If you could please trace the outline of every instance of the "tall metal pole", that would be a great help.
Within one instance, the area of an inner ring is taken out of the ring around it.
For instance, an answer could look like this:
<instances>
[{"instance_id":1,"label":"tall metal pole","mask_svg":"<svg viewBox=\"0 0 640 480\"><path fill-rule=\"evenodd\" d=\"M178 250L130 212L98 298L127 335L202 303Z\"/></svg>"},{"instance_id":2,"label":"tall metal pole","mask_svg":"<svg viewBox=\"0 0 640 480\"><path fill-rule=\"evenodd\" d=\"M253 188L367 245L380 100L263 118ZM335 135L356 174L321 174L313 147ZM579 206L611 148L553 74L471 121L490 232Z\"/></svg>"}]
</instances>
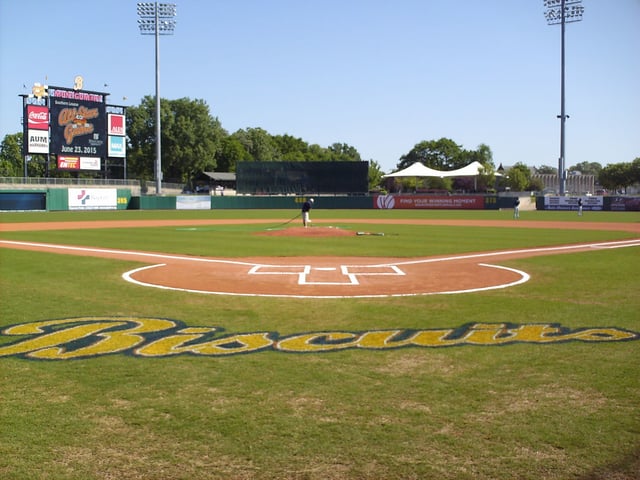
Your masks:
<instances>
[{"instance_id":1,"label":"tall metal pole","mask_svg":"<svg viewBox=\"0 0 640 480\"><path fill-rule=\"evenodd\" d=\"M560 143L560 155L558 164L559 186L559 195L564 197L566 189L565 149L565 129L566 125L565 96L565 26L566 22L565 17L565 0L561 0L561 9L562 13L561 18L561 109L560 118L561 122Z\"/></svg>"},{"instance_id":2,"label":"tall metal pole","mask_svg":"<svg viewBox=\"0 0 640 480\"><path fill-rule=\"evenodd\" d=\"M154 169L156 184L156 195L162 194L162 180L163 178L161 160L161 118L160 85L160 76L159 41L160 35L172 34L175 27L176 4L152 2L143 2L137 4L139 18L138 22L140 29L142 35L155 35L155 149L155 164Z\"/></svg>"},{"instance_id":3,"label":"tall metal pole","mask_svg":"<svg viewBox=\"0 0 640 480\"><path fill-rule=\"evenodd\" d=\"M161 150L161 129L160 94L160 81L159 77L160 73L159 64L159 40L160 36L159 33L160 29L159 22L159 12L157 3L156 1L154 10L155 14L155 93L156 133L156 151L155 168L156 190L156 195L161 195L162 183Z\"/></svg>"},{"instance_id":4,"label":"tall metal pole","mask_svg":"<svg viewBox=\"0 0 640 480\"><path fill-rule=\"evenodd\" d=\"M584 8L581 4L581 0L544 0L545 12L545 16L549 25L554 25L560 23L561 27L561 111L559 116L561 124L560 129L560 156L558 162L559 193L561 196L565 195L566 187L565 146L565 137L566 119L570 117L566 115L565 102L565 24L582 20Z\"/></svg>"}]
</instances>

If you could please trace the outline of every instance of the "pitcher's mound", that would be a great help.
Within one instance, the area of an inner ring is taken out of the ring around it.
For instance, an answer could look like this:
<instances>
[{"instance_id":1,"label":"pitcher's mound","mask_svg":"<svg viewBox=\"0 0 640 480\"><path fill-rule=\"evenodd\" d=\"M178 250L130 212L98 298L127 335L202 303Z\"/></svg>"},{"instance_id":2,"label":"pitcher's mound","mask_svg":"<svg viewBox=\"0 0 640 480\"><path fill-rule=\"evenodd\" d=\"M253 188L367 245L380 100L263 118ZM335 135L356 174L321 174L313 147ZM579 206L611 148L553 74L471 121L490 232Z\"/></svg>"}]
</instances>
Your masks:
<instances>
[{"instance_id":1,"label":"pitcher's mound","mask_svg":"<svg viewBox=\"0 0 640 480\"><path fill-rule=\"evenodd\" d=\"M337 227L325 226L313 226L308 228L300 227L293 227L269 230L257 233L258 235L277 236L308 237L326 237L349 236L356 235L356 232L342 229Z\"/></svg>"}]
</instances>

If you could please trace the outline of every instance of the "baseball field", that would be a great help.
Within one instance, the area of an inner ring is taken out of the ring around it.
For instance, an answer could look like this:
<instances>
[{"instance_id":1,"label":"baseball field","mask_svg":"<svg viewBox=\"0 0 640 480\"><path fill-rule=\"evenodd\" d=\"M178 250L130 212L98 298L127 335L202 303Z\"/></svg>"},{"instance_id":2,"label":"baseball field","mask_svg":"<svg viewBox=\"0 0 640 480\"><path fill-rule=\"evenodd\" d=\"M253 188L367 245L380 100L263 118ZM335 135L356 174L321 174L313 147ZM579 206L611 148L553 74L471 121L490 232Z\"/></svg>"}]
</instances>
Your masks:
<instances>
[{"instance_id":1,"label":"baseball field","mask_svg":"<svg viewBox=\"0 0 640 480\"><path fill-rule=\"evenodd\" d=\"M263 479L478 479L640 479L640 214L636 212L522 212L518 221L508 211L330 210L314 209L312 227L303 230L294 210L24 212L0 214L0 478L4 480Z\"/></svg>"}]
</instances>

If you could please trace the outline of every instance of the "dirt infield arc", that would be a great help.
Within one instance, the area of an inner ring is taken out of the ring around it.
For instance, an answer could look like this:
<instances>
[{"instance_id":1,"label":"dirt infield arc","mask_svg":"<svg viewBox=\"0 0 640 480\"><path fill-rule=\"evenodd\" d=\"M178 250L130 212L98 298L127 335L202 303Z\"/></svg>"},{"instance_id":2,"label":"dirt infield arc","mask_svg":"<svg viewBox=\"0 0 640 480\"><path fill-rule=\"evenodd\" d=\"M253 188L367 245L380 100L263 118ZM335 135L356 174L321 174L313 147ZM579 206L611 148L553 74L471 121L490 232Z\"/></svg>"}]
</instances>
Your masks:
<instances>
[{"instance_id":1,"label":"dirt infield arc","mask_svg":"<svg viewBox=\"0 0 640 480\"><path fill-rule=\"evenodd\" d=\"M266 258L246 259L241 261L215 260L198 266L194 276L194 266L185 267L184 263L170 262L141 268L124 274L124 279L141 285L203 293L254 296L278 296L308 298L333 298L414 295L442 293L452 293L509 286L525 281L529 278L525 272L472 262L458 261L454 258L401 260L366 258L330 257L287 258Z\"/></svg>"},{"instance_id":2,"label":"dirt infield arc","mask_svg":"<svg viewBox=\"0 0 640 480\"><path fill-rule=\"evenodd\" d=\"M453 294L511 287L529 281L529 275L525 272L500 265L501 261L516 258L576 252L596 249L640 246L640 239L626 241L606 242L493 252L481 252L461 255L424 258L317 257L244 258L240 259L194 257L170 254L0 240L0 247L46 251L65 254L123 259L144 262L146 266L122 273L126 281L142 286L206 294L311 298L334 298ZM275 235L355 235L355 232L346 232L326 227L318 227L305 231L297 227L267 233Z\"/></svg>"}]
</instances>

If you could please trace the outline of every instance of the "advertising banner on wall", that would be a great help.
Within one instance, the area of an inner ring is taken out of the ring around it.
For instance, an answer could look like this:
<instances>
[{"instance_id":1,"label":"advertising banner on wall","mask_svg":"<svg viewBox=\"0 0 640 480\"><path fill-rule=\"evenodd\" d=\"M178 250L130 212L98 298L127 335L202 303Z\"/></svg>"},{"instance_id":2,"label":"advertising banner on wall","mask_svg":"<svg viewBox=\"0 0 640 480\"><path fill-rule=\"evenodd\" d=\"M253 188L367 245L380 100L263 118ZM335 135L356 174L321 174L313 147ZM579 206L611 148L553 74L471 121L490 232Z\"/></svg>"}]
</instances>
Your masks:
<instances>
[{"instance_id":1,"label":"advertising banner on wall","mask_svg":"<svg viewBox=\"0 0 640 480\"><path fill-rule=\"evenodd\" d=\"M50 153L58 155L82 155L100 158L106 156L106 125L105 94L55 87L48 87L50 110L51 142Z\"/></svg>"},{"instance_id":2,"label":"advertising banner on wall","mask_svg":"<svg viewBox=\"0 0 640 480\"><path fill-rule=\"evenodd\" d=\"M90 189L70 188L68 191L68 200L69 210L112 209L117 209L117 189L97 189L99 188Z\"/></svg>"},{"instance_id":3,"label":"advertising banner on wall","mask_svg":"<svg viewBox=\"0 0 640 480\"><path fill-rule=\"evenodd\" d=\"M544 210L578 210L578 200L582 199L583 210L589 210L598 211L603 210L603 196L597 196L565 197L557 196L544 196Z\"/></svg>"},{"instance_id":4,"label":"advertising banner on wall","mask_svg":"<svg viewBox=\"0 0 640 480\"><path fill-rule=\"evenodd\" d=\"M37 130L29 129L27 132L27 140L26 144L27 148L27 153L32 154L47 154L49 151L49 134L48 130Z\"/></svg>"},{"instance_id":5,"label":"advertising banner on wall","mask_svg":"<svg viewBox=\"0 0 640 480\"><path fill-rule=\"evenodd\" d=\"M65 156L59 155L57 158L57 168L61 170L80 170L80 158L75 156Z\"/></svg>"},{"instance_id":6,"label":"advertising banner on wall","mask_svg":"<svg viewBox=\"0 0 640 480\"><path fill-rule=\"evenodd\" d=\"M435 195L379 195L374 197L374 208L379 209L484 209L485 205L484 196L478 195L441 196Z\"/></svg>"},{"instance_id":7,"label":"advertising banner on wall","mask_svg":"<svg viewBox=\"0 0 640 480\"><path fill-rule=\"evenodd\" d=\"M99 171L101 163L99 158L89 157L70 156L58 155L57 158L57 168L63 170L92 170Z\"/></svg>"},{"instance_id":8,"label":"advertising banner on wall","mask_svg":"<svg viewBox=\"0 0 640 480\"><path fill-rule=\"evenodd\" d=\"M34 154L49 154L49 111L46 98L30 96L23 96L23 155Z\"/></svg>"},{"instance_id":9,"label":"advertising banner on wall","mask_svg":"<svg viewBox=\"0 0 640 480\"><path fill-rule=\"evenodd\" d=\"M47 106L33 105L26 105L26 111L27 127L31 130L49 130L49 110Z\"/></svg>"},{"instance_id":10,"label":"advertising banner on wall","mask_svg":"<svg viewBox=\"0 0 640 480\"><path fill-rule=\"evenodd\" d=\"M176 197L176 210L207 210L211 209L211 198L209 195L205 196L180 196L180 195Z\"/></svg>"},{"instance_id":11,"label":"advertising banner on wall","mask_svg":"<svg viewBox=\"0 0 640 480\"><path fill-rule=\"evenodd\" d=\"M97 171L100 170L101 162L101 158L91 157L80 157L80 170L93 170Z\"/></svg>"},{"instance_id":12,"label":"advertising banner on wall","mask_svg":"<svg viewBox=\"0 0 640 480\"><path fill-rule=\"evenodd\" d=\"M108 114L108 134L111 135L122 136L126 136L126 131L125 116L121 114Z\"/></svg>"},{"instance_id":13,"label":"advertising banner on wall","mask_svg":"<svg viewBox=\"0 0 640 480\"><path fill-rule=\"evenodd\" d=\"M640 197L611 197L610 209L613 211L640 211Z\"/></svg>"},{"instance_id":14,"label":"advertising banner on wall","mask_svg":"<svg viewBox=\"0 0 640 480\"><path fill-rule=\"evenodd\" d=\"M122 158L126 157L126 152L125 137L115 136L108 136L108 157L115 157Z\"/></svg>"}]
</instances>

